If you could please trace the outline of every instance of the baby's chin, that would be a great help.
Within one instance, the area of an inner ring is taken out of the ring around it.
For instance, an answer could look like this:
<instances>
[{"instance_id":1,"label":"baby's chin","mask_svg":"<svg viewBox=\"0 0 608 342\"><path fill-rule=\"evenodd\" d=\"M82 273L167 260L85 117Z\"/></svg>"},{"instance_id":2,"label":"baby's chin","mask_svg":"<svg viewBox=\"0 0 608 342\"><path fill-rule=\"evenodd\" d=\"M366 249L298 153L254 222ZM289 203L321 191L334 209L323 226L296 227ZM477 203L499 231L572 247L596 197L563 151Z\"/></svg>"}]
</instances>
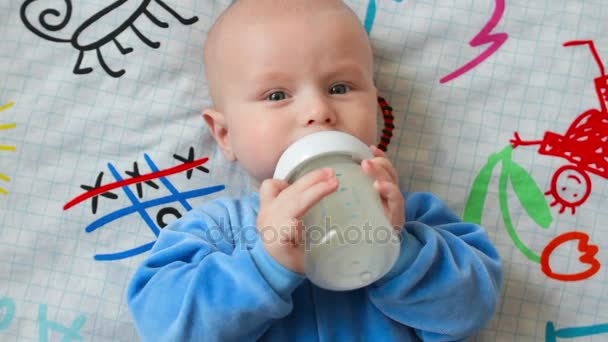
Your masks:
<instances>
[{"instance_id":1,"label":"baby's chin","mask_svg":"<svg viewBox=\"0 0 608 342\"><path fill-rule=\"evenodd\" d=\"M261 181L257 179L251 175L250 176L250 186L253 190L258 191L260 190L261 185L263 181Z\"/></svg>"},{"instance_id":2,"label":"baby's chin","mask_svg":"<svg viewBox=\"0 0 608 342\"><path fill-rule=\"evenodd\" d=\"M261 185L264 181L269 179L273 179L274 171L274 166L266 168L255 170L250 170L248 173L252 187L259 190L259 189Z\"/></svg>"}]
</instances>

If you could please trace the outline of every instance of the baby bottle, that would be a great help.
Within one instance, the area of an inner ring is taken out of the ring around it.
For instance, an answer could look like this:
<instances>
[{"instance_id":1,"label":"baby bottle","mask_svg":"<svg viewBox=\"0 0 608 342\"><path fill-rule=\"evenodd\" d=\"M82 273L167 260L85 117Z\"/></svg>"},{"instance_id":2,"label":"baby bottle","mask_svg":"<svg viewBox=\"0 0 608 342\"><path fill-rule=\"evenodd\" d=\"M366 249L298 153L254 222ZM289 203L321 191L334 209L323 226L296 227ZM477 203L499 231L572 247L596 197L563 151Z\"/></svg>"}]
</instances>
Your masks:
<instances>
[{"instance_id":1,"label":"baby bottle","mask_svg":"<svg viewBox=\"0 0 608 342\"><path fill-rule=\"evenodd\" d=\"M362 160L374 158L368 146L354 136L338 131L323 131L305 136L288 147L279 160L273 177L291 183L305 174L319 168L332 167L340 183L337 191L325 197L308 211L302 219L305 229L305 272L309 280L320 287L332 290L350 290L366 286L381 278L391 269L399 254L400 246L399 239L386 215L379 195L373 186L373 179L364 173L360 165Z\"/></svg>"}]
</instances>

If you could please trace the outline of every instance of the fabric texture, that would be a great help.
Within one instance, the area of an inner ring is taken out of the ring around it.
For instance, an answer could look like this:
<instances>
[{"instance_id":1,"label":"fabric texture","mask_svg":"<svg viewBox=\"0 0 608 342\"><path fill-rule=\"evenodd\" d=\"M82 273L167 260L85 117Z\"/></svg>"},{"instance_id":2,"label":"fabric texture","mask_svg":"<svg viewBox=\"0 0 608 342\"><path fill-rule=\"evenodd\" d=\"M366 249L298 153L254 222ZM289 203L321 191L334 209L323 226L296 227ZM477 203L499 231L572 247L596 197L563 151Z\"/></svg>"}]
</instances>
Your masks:
<instances>
[{"instance_id":1,"label":"fabric texture","mask_svg":"<svg viewBox=\"0 0 608 342\"><path fill-rule=\"evenodd\" d=\"M317 287L301 275L285 268L267 253L255 226L259 205L259 193L253 193L240 199L223 198L207 202L162 231L149 256L137 270L128 291L128 301L139 335L146 341L412 341L420 339L427 341L460 341L478 332L493 316L499 296L502 272L499 255L480 226L461 222L440 199L429 193L406 194L406 223L401 233L401 253L392 270L381 279L366 287L349 291L331 291Z\"/></svg>"}]
</instances>

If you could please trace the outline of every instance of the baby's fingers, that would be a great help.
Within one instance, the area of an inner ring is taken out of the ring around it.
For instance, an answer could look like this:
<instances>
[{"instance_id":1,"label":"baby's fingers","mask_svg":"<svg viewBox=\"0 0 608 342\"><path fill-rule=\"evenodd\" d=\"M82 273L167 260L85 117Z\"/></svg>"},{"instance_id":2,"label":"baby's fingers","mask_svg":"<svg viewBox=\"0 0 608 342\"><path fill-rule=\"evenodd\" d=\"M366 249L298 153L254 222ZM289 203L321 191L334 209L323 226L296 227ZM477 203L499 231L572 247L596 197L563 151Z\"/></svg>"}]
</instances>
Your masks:
<instances>
[{"instance_id":1,"label":"baby's fingers","mask_svg":"<svg viewBox=\"0 0 608 342\"><path fill-rule=\"evenodd\" d=\"M338 188L339 182L332 169L323 169L314 171L306 175L299 179L282 192L279 196L280 203L285 215L294 218L301 218L313 206L317 203L324 197L331 193L335 192Z\"/></svg>"},{"instance_id":2,"label":"baby's fingers","mask_svg":"<svg viewBox=\"0 0 608 342\"><path fill-rule=\"evenodd\" d=\"M361 165L365 173L376 180L381 181L388 181L397 184L398 182L398 176L396 170L392 166L389 160L385 158L381 158L377 157L377 158L362 161Z\"/></svg>"},{"instance_id":3,"label":"baby's fingers","mask_svg":"<svg viewBox=\"0 0 608 342\"><path fill-rule=\"evenodd\" d=\"M385 152L380 149L376 146L374 145L370 145L370 149L372 153L375 157L381 157L386 158L386 156Z\"/></svg>"},{"instance_id":4,"label":"baby's fingers","mask_svg":"<svg viewBox=\"0 0 608 342\"><path fill-rule=\"evenodd\" d=\"M377 190L382 200L385 209L385 213L395 227L402 227L405 222L405 212L403 195L397 185L393 183L385 181L377 181L373 183L376 190Z\"/></svg>"},{"instance_id":5,"label":"baby's fingers","mask_svg":"<svg viewBox=\"0 0 608 342\"><path fill-rule=\"evenodd\" d=\"M268 179L263 181L260 187L260 203L267 203L272 200L276 198L282 191L288 187L288 183L280 180L272 179Z\"/></svg>"}]
</instances>

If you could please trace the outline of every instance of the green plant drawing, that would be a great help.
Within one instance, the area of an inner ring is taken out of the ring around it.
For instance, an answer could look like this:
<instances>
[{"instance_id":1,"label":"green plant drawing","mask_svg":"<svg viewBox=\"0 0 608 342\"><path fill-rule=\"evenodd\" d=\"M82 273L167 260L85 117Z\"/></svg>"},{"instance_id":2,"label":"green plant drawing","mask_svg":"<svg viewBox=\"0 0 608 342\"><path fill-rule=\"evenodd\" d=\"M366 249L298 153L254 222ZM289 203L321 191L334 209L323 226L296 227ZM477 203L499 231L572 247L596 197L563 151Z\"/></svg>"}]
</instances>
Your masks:
<instances>
[{"instance_id":1,"label":"green plant drawing","mask_svg":"<svg viewBox=\"0 0 608 342\"><path fill-rule=\"evenodd\" d=\"M547 229L553 221L549 206L540 188L528 172L512 159L513 146L509 145L500 152L492 154L475 179L465 206L463 217L464 221L481 224L484 209L490 182L494 171L498 164L502 164L499 179L499 202L504 224L510 237L518 249L528 258L536 263L540 263L541 257L529 248L521 241L513 224L508 203L508 186L509 180L516 195L528 215L542 228Z\"/></svg>"}]
</instances>

